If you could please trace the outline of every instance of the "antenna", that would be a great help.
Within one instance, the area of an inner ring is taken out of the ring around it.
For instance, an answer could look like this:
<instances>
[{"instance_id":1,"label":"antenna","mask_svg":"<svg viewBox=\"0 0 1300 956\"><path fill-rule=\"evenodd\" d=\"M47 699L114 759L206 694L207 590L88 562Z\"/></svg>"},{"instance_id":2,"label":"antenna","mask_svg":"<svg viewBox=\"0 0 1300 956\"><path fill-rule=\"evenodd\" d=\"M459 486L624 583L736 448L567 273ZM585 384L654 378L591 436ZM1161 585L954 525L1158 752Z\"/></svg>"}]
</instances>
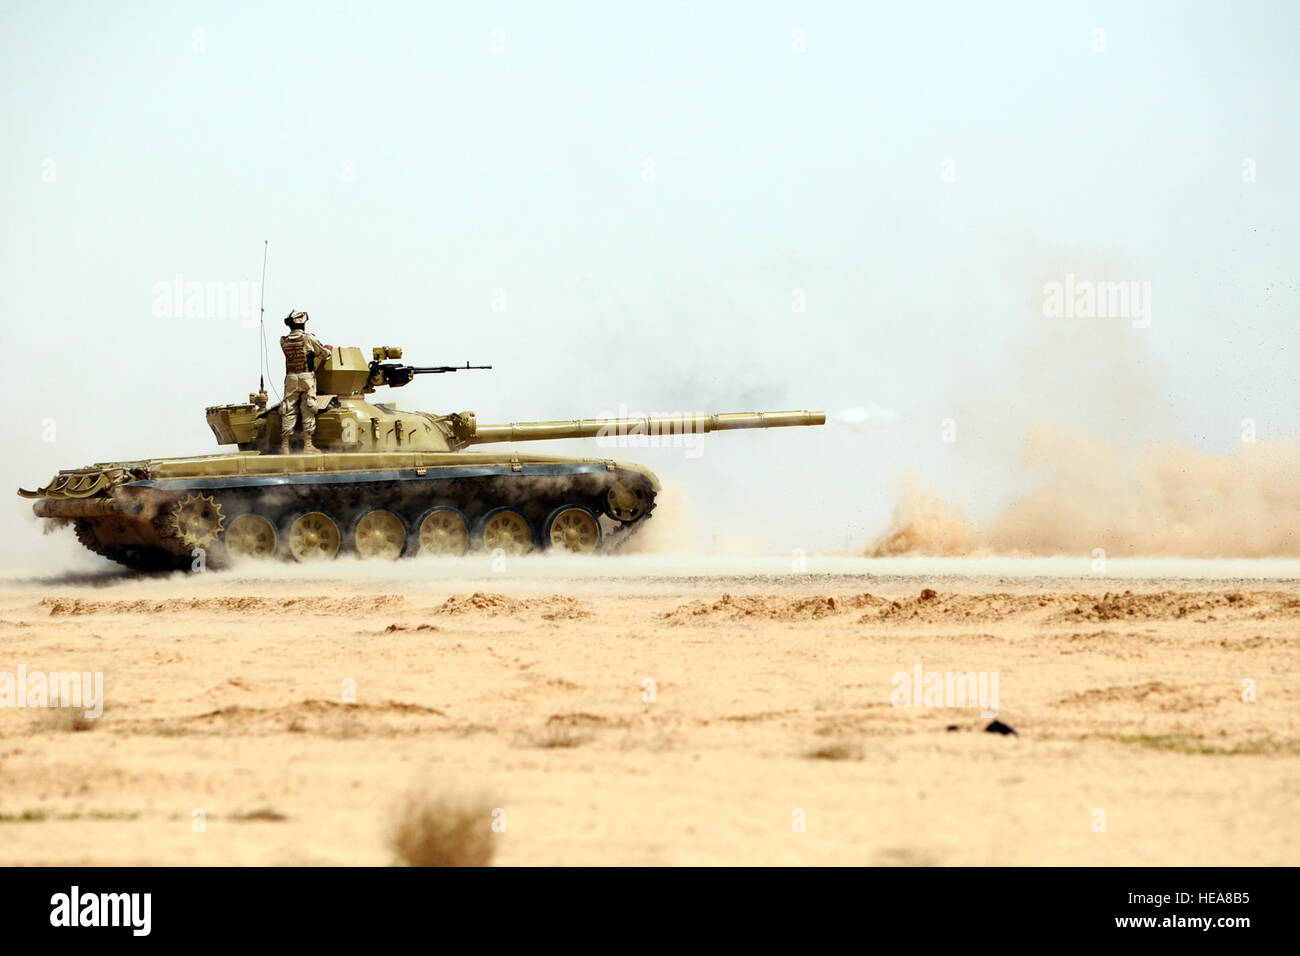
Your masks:
<instances>
[{"instance_id":1,"label":"antenna","mask_svg":"<svg viewBox=\"0 0 1300 956\"><path fill-rule=\"evenodd\" d=\"M260 329L259 344L259 390L265 392L265 380L264 375L269 369L267 354L268 350L265 333L265 282L269 249L269 239L264 241L264 248L259 325ZM280 401L279 392L272 385L272 391L276 396L276 402Z\"/></svg>"},{"instance_id":2,"label":"antenna","mask_svg":"<svg viewBox=\"0 0 1300 956\"><path fill-rule=\"evenodd\" d=\"M265 336L264 317L265 283L267 264L267 260L269 253L269 239L264 241L264 257L260 292L261 296L259 326L260 324L259 358L259 390L265 390L263 371L266 367L265 356Z\"/></svg>"}]
</instances>

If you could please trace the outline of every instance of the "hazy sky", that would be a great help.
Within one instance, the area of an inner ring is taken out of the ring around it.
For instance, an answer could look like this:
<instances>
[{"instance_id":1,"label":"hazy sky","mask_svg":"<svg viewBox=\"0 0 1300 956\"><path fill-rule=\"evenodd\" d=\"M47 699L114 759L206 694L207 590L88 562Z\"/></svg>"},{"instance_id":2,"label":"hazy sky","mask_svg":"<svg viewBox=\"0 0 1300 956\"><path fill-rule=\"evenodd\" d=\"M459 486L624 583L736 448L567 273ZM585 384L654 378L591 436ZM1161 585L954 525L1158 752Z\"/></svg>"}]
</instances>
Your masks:
<instances>
[{"instance_id":1,"label":"hazy sky","mask_svg":"<svg viewBox=\"0 0 1300 956\"><path fill-rule=\"evenodd\" d=\"M1264 438L1298 432L1300 140L1300 6L1294 3L937 4L799 3L83 3L0 1L0 84L3 88L0 290L10 388L5 488L45 483L57 468L128 457L215 452L202 410L256 389L257 332L235 314L158 316L158 283L258 283L264 239L269 239L268 336L291 307L310 310L315 334L338 345L402 344L413 362L494 364L493 371L420 380L391 397L420 410L476 409L482 422L588 416L624 405L641 412L880 406L898 413L896 425L858 433L839 427L711 436L699 460L661 449L620 454L653 466L694 511L701 533L775 549L857 546L887 521L900 475L911 470L978 514L1017 490L1015 449L1026 421L1041 415L1128 445L1174 440L1211 451L1231 451L1246 417ZM1150 322L1046 317L1043 286L1066 278L1150 283ZM35 535L16 497L4 519L10 549ZM957 441L941 441L943 419L955 420Z\"/></svg>"}]
</instances>

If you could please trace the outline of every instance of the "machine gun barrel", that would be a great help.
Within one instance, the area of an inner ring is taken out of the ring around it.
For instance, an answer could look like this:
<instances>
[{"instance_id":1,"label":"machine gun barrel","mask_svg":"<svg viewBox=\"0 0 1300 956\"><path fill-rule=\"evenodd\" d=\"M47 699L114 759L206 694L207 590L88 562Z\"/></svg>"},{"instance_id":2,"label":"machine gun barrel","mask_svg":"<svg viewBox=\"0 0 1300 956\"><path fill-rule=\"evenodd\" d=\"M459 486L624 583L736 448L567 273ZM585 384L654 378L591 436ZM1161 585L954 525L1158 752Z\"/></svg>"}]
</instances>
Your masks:
<instances>
[{"instance_id":1,"label":"machine gun barrel","mask_svg":"<svg viewBox=\"0 0 1300 956\"><path fill-rule=\"evenodd\" d=\"M419 367L376 361L371 363L369 373L369 384L373 387L381 386L398 387L408 384L414 376L422 374L437 374L469 370L491 369L493 366L471 366L468 362L462 366L439 366Z\"/></svg>"},{"instance_id":2,"label":"machine gun barrel","mask_svg":"<svg viewBox=\"0 0 1300 956\"><path fill-rule=\"evenodd\" d=\"M464 370L490 370L493 366L472 366L467 362L464 366L459 366L406 367L414 374L446 373Z\"/></svg>"}]
</instances>

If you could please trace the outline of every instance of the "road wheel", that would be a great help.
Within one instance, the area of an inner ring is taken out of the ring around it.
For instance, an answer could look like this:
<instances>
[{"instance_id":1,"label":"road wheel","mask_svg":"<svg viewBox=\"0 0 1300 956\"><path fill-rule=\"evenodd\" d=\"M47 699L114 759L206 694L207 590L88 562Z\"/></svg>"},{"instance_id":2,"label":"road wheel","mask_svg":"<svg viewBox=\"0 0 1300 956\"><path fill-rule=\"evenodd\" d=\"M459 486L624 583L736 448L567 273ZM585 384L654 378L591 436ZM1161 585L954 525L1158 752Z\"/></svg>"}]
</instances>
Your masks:
<instances>
[{"instance_id":1,"label":"road wheel","mask_svg":"<svg viewBox=\"0 0 1300 956\"><path fill-rule=\"evenodd\" d=\"M306 563L333 560L338 554L341 542L341 536L337 523L326 513L314 511L296 516L288 525L286 537L289 553L297 562Z\"/></svg>"},{"instance_id":2,"label":"road wheel","mask_svg":"<svg viewBox=\"0 0 1300 956\"><path fill-rule=\"evenodd\" d=\"M467 551L469 542L469 526L463 514L454 508L447 506L439 506L433 508L424 514L418 524L418 554L423 555L448 556L462 556Z\"/></svg>"},{"instance_id":3,"label":"road wheel","mask_svg":"<svg viewBox=\"0 0 1300 956\"><path fill-rule=\"evenodd\" d=\"M500 549L508 556L518 556L526 554L532 549L534 541L532 527L526 516L517 509L503 507L488 511L480 525L480 539L485 549L490 552Z\"/></svg>"},{"instance_id":4,"label":"road wheel","mask_svg":"<svg viewBox=\"0 0 1300 956\"><path fill-rule=\"evenodd\" d=\"M364 559L394 560L400 556L405 549L407 536L405 526L401 519L391 511L377 509L368 512L358 519L353 528L353 541L358 555Z\"/></svg>"},{"instance_id":5,"label":"road wheel","mask_svg":"<svg viewBox=\"0 0 1300 956\"><path fill-rule=\"evenodd\" d=\"M233 518L225 530L223 538L227 554L232 558L237 559L249 558L263 560L272 558L276 552L278 544L277 532L271 521L259 514L246 513Z\"/></svg>"},{"instance_id":6,"label":"road wheel","mask_svg":"<svg viewBox=\"0 0 1300 956\"><path fill-rule=\"evenodd\" d=\"M565 505L554 510L546 520L542 536L544 545L552 550L578 554L593 554L599 547L602 535L598 519L595 514L585 507L573 505Z\"/></svg>"}]
</instances>

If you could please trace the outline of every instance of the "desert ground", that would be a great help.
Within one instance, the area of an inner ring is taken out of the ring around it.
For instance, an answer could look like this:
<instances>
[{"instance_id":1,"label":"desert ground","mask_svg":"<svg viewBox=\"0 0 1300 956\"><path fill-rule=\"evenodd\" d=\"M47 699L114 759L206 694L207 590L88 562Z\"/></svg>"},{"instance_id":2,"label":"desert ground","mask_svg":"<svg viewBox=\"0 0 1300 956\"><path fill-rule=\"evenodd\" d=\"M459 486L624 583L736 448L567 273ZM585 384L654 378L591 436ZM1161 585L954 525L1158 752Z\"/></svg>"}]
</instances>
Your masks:
<instances>
[{"instance_id":1,"label":"desert ground","mask_svg":"<svg viewBox=\"0 0 1300 956\"><path fill-rule=\"evenodd\" d=\"M1081 561L666 557L632 555L594 559L524 557L497 571L484 559L241 569L140 577L109 568L6 576L0 583L0 670L103 672L105 708L98 720L48 708L0 708L0 864L387 865L398 861L389 837L409 800L438 799L482 817L496 865L869 864L1296 865L1300 856L1300 562L1114 561L1102 574ZM977 706L895 706L898 681L921 671L997 674L997 718L1017 734L986 733L991 718Z\"/></svg>"}]
</instances>

